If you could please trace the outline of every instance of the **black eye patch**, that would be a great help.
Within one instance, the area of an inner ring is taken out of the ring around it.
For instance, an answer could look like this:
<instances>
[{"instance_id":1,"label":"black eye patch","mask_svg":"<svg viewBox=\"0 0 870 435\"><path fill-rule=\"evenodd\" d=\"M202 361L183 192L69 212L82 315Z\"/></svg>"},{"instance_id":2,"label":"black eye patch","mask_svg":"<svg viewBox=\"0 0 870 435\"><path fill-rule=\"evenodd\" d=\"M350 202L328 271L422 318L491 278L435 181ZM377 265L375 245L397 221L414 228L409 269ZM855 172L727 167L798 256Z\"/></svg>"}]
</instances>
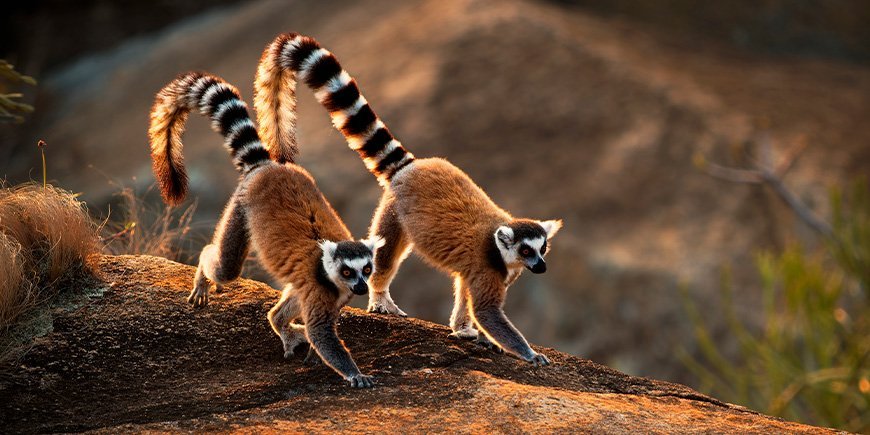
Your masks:
<instances>
[{"instance_id":1,"label":"black eye patch","mask_svg":"<svg viewBox=\"0 0 870 435\"><path fill-rule=\"evenodd\" d=\"M534 249L525 244L522 244L519 249L519 252L521 256L526 257L530 257L534 256L535 252Z\"/></svg>"},{"instance_id":2,"label":"black eye patch","mask_svg":"<svg viewBox=\"0 0 870 435\"><path fill-rule=\"evenodd\" d=\"M372 265L373 264L369 263L365 265L362 270L362 274L367 277L368 276L372 273L373 270Z\"/></svg>"},{"instance_id":3,"label":"black eye patch","mask_svg":"<svg viewBox=\"0 0 870 435\"><path fill-rule=\"evenodd\" d=\"M340 270L340 273L343 278L348 279L354 278L356 275L356 271L353 269L347 266L342 266Z\"/></svg>"},{"instance_id":4,"label":"black eye patch","mask_svg":"<svg viewBox=\"0 0 870 435\"><path fill-rule=\"evenodd\" d=\"M547 241L545 240L540 250L540 254L543 255L546 253L548 247L547 245Z\"/></svg>"}]
</instances>

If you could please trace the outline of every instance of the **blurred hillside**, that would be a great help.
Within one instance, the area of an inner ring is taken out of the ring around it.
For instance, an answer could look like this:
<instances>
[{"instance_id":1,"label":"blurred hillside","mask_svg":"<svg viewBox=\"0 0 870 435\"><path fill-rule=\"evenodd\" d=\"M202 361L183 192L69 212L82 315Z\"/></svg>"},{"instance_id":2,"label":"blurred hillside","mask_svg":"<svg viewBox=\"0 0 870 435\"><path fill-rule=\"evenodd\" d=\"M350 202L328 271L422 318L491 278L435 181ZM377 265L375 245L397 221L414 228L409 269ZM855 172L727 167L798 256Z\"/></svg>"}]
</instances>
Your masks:
<instances>
[{"instance_id":1,"label":"blurred hillside","mask_svg":"<svg viewBox=\"0 0 870 435\"><path fill-rule=\"evenodd\" d=\"M860 0L735 0L720 2L700 2L693 0L669 0L647 1L625 0L555 0L559 3L576 6L610 16L625 16L642 22L664 27L684 35L695 34L719 39L747 49L773 54L792 54L847 59L863 62L870 61L870 3Z\"/></svg>"},{"instance_id":2,"label":"blurred hillside","mask_svg":"<svg viewBox=\"0 0 870 435\"><path fill-rule=\"evenodd\" d=\"M210 11L134 38L41 76L36 116L0 148L1 170L10 181L21 181L39 165L33 144L41 137L49 143L49 175L63 187L82 194L93 210L103 210L118 188L109 179L144 190L153 183L147 144L147 116L155 92L178 73L194 69L208 70L236 84L248 99L260 51L277 33L292 30L316 36L358 80L368 100L402 142L418 156L445 156L469 173L498 203L518 216L565 219L565 227L554 242L550 272L542 276L524 276L510 291L506 312L531 341L554 347L633 373L686 381L674 349L691 341L690 327L681 308L678 287L683 281L701 296L715 292L721 264L732 263L739 288L751 288L752 253L759 248L782 246L789 235L810 233L764 188L731 184L710 178L692 165L692 156L699 152L722 164L741 164L743 145L767 134L782 154L803 143L809 144L784 181L808 203L824 212L827 187L870 168L870 131L865 124L870 108L870 67L850 58L773 56L762 50L740 50L727 39L635 15L596 15L574 5L526 1L345 1L295 2L262 0ZM328 117L306 88L299 91L301 160L356 235L363 235L381 190L329 123ZM237 180L218 137L199 116L188 122L185 153L205 239ZM446 323L452 303L450 280L413 258L403 267L392 288L397 303L412 316ZM748 319L756 314L758 296L746 290L739 297ZM714 324L720 315L712 302L707 314Z\"/></svg>"},{"instance_id":3,"label":"blurred hillside","mask_svg":"<svg viewBox=\"0 0 870 435\"><path fill-rule=\"evenodd\" d=\"M72 2L61 0L43 0L36 2L11 2L3 7L3 14L0 18L0 57L20 65L33 74L54 69L92 52L114 48L123 39L155 31L173 22L201 12L205 9L238 2L238 0L131 1L117 2L102 0L79 0Z\"/></svg>"}]
</instances>

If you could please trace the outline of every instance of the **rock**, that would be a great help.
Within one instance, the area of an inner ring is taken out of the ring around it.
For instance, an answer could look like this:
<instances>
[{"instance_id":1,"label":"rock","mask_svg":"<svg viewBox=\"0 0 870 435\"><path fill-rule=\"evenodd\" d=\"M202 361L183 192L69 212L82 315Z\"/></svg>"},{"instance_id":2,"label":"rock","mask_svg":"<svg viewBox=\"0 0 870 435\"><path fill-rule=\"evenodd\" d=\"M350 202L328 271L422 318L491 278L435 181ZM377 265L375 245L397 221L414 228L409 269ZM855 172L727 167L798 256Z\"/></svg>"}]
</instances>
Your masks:
<instances>
[{"instance_id":1,"label":"rock","mask_svg":"<svg viewBox=\"0 0 870 435\"><path fill-rule=\"evenodd\" d=\"M326 366L304 366L301 357L284 360L280 343L264 316L279 294L263 283L243 279L227 286L224 293L214 295L207 308L195 311L185 301L194 272L192 267L150 256L94 256L89 260L99 279L82 286L104 288L103 296L84 299L75 307L54 308L52 332L36 339L29 351L11 367L2 368L8 375L0 385L0 417L4 432L62 432L93 430L106 433L154 431L289 431L324 432L339 431L430 432L586 432L635 433L722 432L745 433L821 433L819 428L787 422L711 398L682 385L630 376L598 364L550 349L535 347L552 358L554 366L538 369L513 358L483 350L472 343L450 340L445 326L409 318L369 314L353 308L344 310L338 329L362 370L377 377L377 387L367 390L352 390Z\"/></svg>"},{"instance_id":2,"label":"rock","mask_svg":"<svg viewBox=\"0 0 870 435\"><path fill-rule=\"evenodd\" d=\"M727 325L716 298L723 264L733 265L736 299L745 301L739 312L755 324L761 305L752 253L776 248L808 232L767 188L716 181L692 164L696 152L719 164L743 166L741 145L767 132L781 158L805 141L808 145L784 182L824 217L829 186L870 171L870 130L865 126L870 107L870 67L830 60L763 56L734 50L710 40L660 32L616 17L605 18L556 3L515 0L298 1L258 0L203 14L78 62L40 80L41 99L27 133L11 145L4 175L14 182L28 180L42 165L32 145L40 138L49 142L49 175L70 191L79 192L92 210L116 209L117 181L142 191L154 183L146 136L148 114L157 91L180 72L198 69L218 74L238 86L249 104L258 60L264 47L280 32L297 31L316 36L357 79L366 97L396 136L418 157L444 156L468 173L498 204L517 216L564 219L565 227L555 239L547 275L519 279L508 296L507 311L517 326L532 340L587 356L629 372L684 382L692 381L670 349L691 343L694 336L679 297L682 283L688 287L716 331ZM354 234L364 235L381 190L355 153L348 149L309 89L298 89L300 159ZM184 137L184 151L191 182L190 198L198 203L192 248L193 260L234 188L238 177L217 135L202 116L193 115ZM414 316L443 323L452 303L450 279L411 257L394 280L396 303ZM724 333L715 337L723 348L738 348Z\"/></svg>"}]
</instances>

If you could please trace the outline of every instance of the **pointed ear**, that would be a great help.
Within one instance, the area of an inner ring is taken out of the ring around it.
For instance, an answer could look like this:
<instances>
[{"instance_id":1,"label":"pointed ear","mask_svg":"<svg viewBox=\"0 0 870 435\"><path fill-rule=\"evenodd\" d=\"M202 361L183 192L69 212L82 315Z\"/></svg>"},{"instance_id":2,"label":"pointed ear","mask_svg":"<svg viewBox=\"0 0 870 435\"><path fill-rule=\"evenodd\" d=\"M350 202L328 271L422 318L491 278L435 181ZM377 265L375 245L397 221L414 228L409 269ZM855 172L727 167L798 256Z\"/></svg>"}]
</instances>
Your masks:
<instances>
[{"instance_id":1,"label":"pointed ear","mask_svg":"<svg viewBox=\"0 0 870 435\"><path fill-rule=\"evenodd\" d=\"M561 228L563 224L562 225L562 220L548 220L546 221L540 221L538 222L543 228L547 234L547 239L551 239Z\"/></svg>"},{"instance_id":2,"label":"pointed ear","mask_svg":"<svg viewBox=\"0 0 870 435\"><path fill-rule=\"evenodd\" d=\"M375 235L370 237L367 239L362 239L360 242L367 246L374 254L376 250L385 245L385 241L383 237Z\"/></svg>"},{"instance_id":3,"label":"pointed ear","mask_svg":"<svg viewBox=\"0 0 870 435\"><path fill-rule=\"evenodd\" d=\"M330 258L334 257L337 247L337 243L327 240L322 240L317 244L322 250L324 254Z\"/></svg>"},{"instance_id":4,"label":"pointed ear","mask_svg":"<svg viewBox=\"0 0 870 435\"><path fill-rule=\"evenodd\" d=\"M514 243L514 232L510 227L506 226L501 226L496 230L495 235L496 239L502 242L505 247L508 247Z\"/></svg>"}]
</instances>

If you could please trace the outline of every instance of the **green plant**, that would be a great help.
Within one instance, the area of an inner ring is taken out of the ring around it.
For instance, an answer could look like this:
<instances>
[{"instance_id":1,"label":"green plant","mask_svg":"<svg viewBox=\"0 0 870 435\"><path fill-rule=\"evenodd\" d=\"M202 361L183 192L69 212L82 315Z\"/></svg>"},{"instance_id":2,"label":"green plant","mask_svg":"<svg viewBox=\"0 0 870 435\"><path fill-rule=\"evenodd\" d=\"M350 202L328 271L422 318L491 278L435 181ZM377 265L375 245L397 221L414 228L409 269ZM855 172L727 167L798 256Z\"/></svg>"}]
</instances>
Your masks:
<instances>
[{"instance_id":1,"label":"green plant","mask_svg":"<svg viewBox=\"0 0 870 435\"><path fill-rule=\"evenodd\" d=\"M2 81L0 83L0 122L23 122L24 119L22 114L33 112L33 107L18 101L23 95L19 93L8 93ZM24 83L32 86L36 85L36 81L31 77L18 73L11 64L4 60L0 59L0 76L5 82L14 83Z\"/></svg>"},{"instance_id":2,"label":"green plant","mask_svg":"<svg viewBox=\"0 0 870 435\"><path fill-rule=\"evenodd\" d=\"M762 324L760 329L748 326L737 313L733 299L733 286L727 271L723 274L721 300L729 332L735 337L739 346L736 358L730 358L715 345L710 328L684 290L686 309L694 326L700 359L693 358L684 350L682 359L701 381L700 388L720 398L789 419L860 432L870 432L870 274L870 199L866 182L859 182L845 194L834 190L831 195L834 217L825 248L811 255L795 244L780 254L765 253L758 255L756 263L761 280L762 308Z\"/></svg>"}]
</instances>

